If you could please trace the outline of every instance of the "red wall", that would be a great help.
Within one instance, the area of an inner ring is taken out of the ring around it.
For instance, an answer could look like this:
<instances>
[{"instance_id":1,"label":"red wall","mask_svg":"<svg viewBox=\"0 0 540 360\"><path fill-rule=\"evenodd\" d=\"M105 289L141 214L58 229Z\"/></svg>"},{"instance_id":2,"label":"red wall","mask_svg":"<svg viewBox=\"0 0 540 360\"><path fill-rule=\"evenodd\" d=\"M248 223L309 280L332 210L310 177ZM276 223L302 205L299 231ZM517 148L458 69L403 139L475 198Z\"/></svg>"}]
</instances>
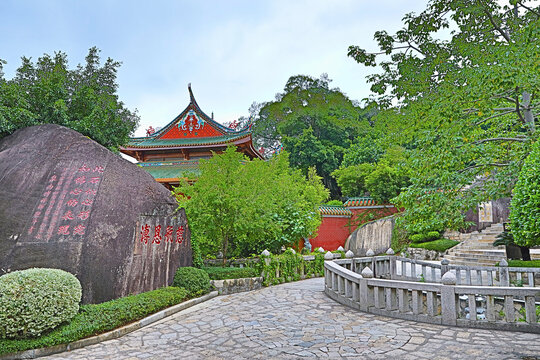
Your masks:
<instances>
[{"instance_id":1,"label":"red wall","mask_svg":"<svg viewBox=\"0 0 540 360\"><path fill-rule=\"evenodd\" d=\"M344 246L347 239L351 232L348 225L350 219L347 217L326 217L323 215L321 224L318 230L318 236L309 240L313 250L318 247L322 247L326 250L334 251L340 246Z\"/></svg>"}]
</instances>

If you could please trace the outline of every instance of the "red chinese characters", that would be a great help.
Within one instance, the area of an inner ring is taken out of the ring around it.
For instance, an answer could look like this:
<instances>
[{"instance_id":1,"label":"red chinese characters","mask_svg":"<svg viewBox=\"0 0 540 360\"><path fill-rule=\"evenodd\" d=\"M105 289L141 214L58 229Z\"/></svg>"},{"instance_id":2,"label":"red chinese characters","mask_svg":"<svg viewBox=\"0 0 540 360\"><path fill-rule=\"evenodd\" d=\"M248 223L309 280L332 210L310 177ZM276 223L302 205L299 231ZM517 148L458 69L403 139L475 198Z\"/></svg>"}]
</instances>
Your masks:
<instances>
[{"instance_id":1,"label":"red chinese characters","mask_svg":"<svg viewBox=\"0 0 540 360\"><path fill-rule=\"evenodd\" d=\"M100 181L100 177L93 177L91 178L90 178L89 182L93 184L98 184Z\"/></svg>"},{"instance_id":2,"label":"red chinese characters","mask_svg":"<svg viewBox=\"0 0 540 360\"><path fill-rule=\"evenodd\" d=\"M92 199L88 199L88 198L84 200L81 204L87 206L92 206L93 202L93 200Z\"/></svg>"},{"instance_id":3,"label":"red chinese characters","mask_svg":"<svg viewBox=\"0 0 540 360\"><path fill-rule=\"evenodd\" d=\"M155 228L154 235L153 239L152 244L160 244L162 239L161 232L161 225L156 225Z\"/></svg>"},{"instance_id":4,"label":"red chinese characters","mask_svg":"<svg viewBox=\"0 0 540 360\"><path fill-rule=\"evenodd\" d=\"M86 182L86 178L85 176L81 176L79 177L74 180L76 184L79 184L80 185L85 183Z\"/></svg>"},{"instance_id":5,"label":"red chinese characters","mask_svg":"<svg viewBox=\"0 0 540 360\"><path fill-rule=\"evenodd\" d=\"M94 172L103 173L104 171L104 167L102 166L96 166L93 171Z\"/></svg>"},{"instance_id":6,"label":"red chinese characters","mask_svg":"<svg viewBox=\"0 0 540 360\"><path fill-rule=\"evenodd\" d=\"M173 237L174 227L172 226L167 226L166 228L165 239L164 239L166 243L172 243L174 242Z\"/></svg>"},{"instance_id":7,"label":"red chinese characters","mask_svg":"<svg viewBox=\"0 0 540 360\"><path fill-rule=\"evenodd\" d=\"M80 172L88 172L92 170L87 166L85 165L87 164L83 164L83 166L77 170Z\"/></svg>"},{"instance_id":8,"label":"red chinese characters","mask_svg":"<svg viewBox=\"0 0 540 360\"><path fill-rule=\"evenodd\" d=\"M81 224L80 224L76 226L75 227L73 230L73 235L84 235L85 231L85 226Z\"/></svg>"},{"instance_id":9,"label":"red chinese characters","mask_svg":"<svg viewBox=\"0 0 540 360\"><path fill-rule=\"evenodd\" d=\"M78 200L76 199L70 199L66 204L67 206L74 207L78 204Z\"/></svg>"},{"instance_id":10,"label":"red chinese characters","mask_svg":"<svg viewBox=\"0 0 540 360\"><path fill-rule=\"evenodd\" d=\"M63 225L58 228L58 232L57 233L61 235L69 235L69 230L70 226L68 225Z\"/></svg>"},{"instance_id":11,"label":"red chinese characters","mask_svg":"<svg viewBox=\"0 0 540 360\"><path fill-rule=\"evenodd\" d=\"M170 225L165 227L162 225L154 225L145 224L141 226L140 239L140 243L149 244L147 243L158 245L170 243L182 244L184 240L184 226L179 226L175 232L175 227ZM165 230L163 235L162 230ZM153 239L150 241L151 237Z\"/></svg>"},{"instance_id":12,"label":"red chinese characters","mask_svg":"<svg viewBox=\"0 0 540 360\"><path fill-rule=\"evenodd\" d=\"M90 214L90 210L85 210L87 211L81 211L77 216L78 218L82 220L86 220L89 216Z\"/></svg>"},{"instance_id":13,"label":"red chinese characters","mask_svg":"<svg viewBox=\"0 0 540 360\"><path fill-rule=\"evenodd\" d=\"M74 219L73 214L69 209L62 217L62 220L66 221L68 220L72 220Z\"/></svg>"},{"instance_id":14,"label":"red chinese characters","mask_svg":"<svg viewBox=\"0 0 540 360\"><path fill-rule=\"evenodd\" d=\"M178 244L181 244L183 242L184 228L183 226L179 226L176 232L176 236L177 236L176 240Z\"/></svg>"},{"instance_id":15,"label":"red chinese characters","mask_svg":"<svg viewBox=\"0 0 540 360\"><path fill-rule=\"evenodd\" d=\"M78 195L82 193L82 189L77 188L75 189L71 191L70 190L70 194L74 195Z\"/></svg>"},{"instance_id":16,"label":"red chinese characters","mask_svg":"<svg viewBox=\"0 0 540 360\"><path fill-rule=\"evenodd\" d=\"M150 226L147 224L146 224L142 226L141 233L141 242L144 242L142 243L147 244L149 239L150 239L149 232L150 234Z\"/></svg>"}]
</instances>

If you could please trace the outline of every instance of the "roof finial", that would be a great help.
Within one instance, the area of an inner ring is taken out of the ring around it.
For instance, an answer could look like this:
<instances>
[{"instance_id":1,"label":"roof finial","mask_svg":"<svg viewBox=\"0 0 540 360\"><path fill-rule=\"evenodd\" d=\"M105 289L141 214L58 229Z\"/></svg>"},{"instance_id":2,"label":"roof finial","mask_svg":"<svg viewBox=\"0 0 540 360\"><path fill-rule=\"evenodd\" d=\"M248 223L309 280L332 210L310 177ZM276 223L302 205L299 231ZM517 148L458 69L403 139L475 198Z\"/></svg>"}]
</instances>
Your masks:
<instances>
[{"instance_id":1,"label":"roof finial","mask_svg":"<svg viewBox=\"0 0 540 360\"><path fill-rule=\"evenodd\" d=\"M194 97L191 87L191 83L188 83L188 90L190 97L190 103L194 104L196 103Z\"/></svg>"},{"instance_id":2,"label":"roof finial","mask_svg":"<svg viewBox=\"0 0 540 360\"><path fill-rule=\"evenodd\" d=\"M214 118L214 114L212 110L211 117L213 121Z\"/></svg>"}]
</instances>

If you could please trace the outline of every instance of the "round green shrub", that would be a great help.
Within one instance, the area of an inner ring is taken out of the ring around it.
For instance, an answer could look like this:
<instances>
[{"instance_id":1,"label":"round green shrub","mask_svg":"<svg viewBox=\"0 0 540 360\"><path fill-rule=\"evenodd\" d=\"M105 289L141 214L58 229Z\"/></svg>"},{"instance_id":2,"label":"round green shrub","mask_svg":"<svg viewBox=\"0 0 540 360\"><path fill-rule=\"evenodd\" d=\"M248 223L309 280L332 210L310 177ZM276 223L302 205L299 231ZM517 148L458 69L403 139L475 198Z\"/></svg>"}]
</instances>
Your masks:
<instances>
[{"instance_id":1,"label":"round green shrub","mask_svg":"<svg viewBox=\"0 0 540 360\"><path fill-rule=\"evenodd\" d=\"M529 247L540 245L540 140L534 144L531 152L527 158L519 174L518 180L513 190L513 195L510 207L510 216L511 228L514 240L517 245Z\"/></svg>"},{"instance_id":2,"label":"round green shrub","mask_svg":"<svg viewBox=\"0 0 540 360\"><path fill-rule=\"evenodd\" d=\"M410 239L412 243L421 243L426 241L426 236L423 234L415 234L410 236Z\"/></svg>"},{"instance_id":3,"label":"round green shrub","mask_svg":"<svg viewBox=\"0 0 540 360\"><path fill-rule=\"evenodd\" d=\"M72 319L78 313L82 292L79 280L73 274L57 269L33 268L6 274L0 277L0 338L26 338L39 336L44 332Z\"/></svg>"},{"instance_id":4,"label":"round green shrub","mask_svg":"<svg viewBox=\"0 0 540 360\"><path fill-rule=\"evenodd\" d=\"M211 288L210 279L208 273L203 270L192 267L180 267L176 272L174 277L173 286L185 288L192 296L197 296L208 292Z\"/></svg>"},{"instance_id":5,"label":"round green shrub","mask_svg":"<svg viewBox=\"0 0 540 360\"><path fill-rule=\"evenodd\" d=\"M427 241L431 241L438 240L440 237L440 233L437 231L428 231L426 235L426 239Z\"/></svg>"}]
</instances>

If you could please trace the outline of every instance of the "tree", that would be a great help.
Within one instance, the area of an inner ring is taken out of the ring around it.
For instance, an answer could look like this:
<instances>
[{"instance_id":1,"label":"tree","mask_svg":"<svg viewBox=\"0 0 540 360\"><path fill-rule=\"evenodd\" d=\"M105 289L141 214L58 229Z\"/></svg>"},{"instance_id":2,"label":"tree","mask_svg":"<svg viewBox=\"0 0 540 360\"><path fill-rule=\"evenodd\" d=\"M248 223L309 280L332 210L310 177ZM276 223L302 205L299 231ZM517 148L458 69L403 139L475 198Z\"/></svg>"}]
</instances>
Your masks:
<instances>
[{"instance_id":1,"label":"tree","mask_svg":"<svg viewBox=\"0 0 540 360\"><path fill-rule=\"evenodd\" d=\"M351 197L360 196L370 196L376 201L380 203L387 203L399 194L401 190L409 185L409 174L407 164L407 151L403 147L397 146L391 146L382 154L377 157L378 161L374 163L369 161L370 157L360 157L361 160L369 160L358 165L344 166L343 165L332 173L342 190L344 195Z\"/></svg>"},{"instance_id":2,"label":"tree","mask_svg":"<svg viewBox=\"0 0 540 360\"><path fill-rule=\"evenodd\" d=\"M139 118L135 112L128 110L118 98L116 76L120 63L108 58L102 66L100 65L99 50L94 47L89 50L85 65L79 65L73 70L68 69L67 55L59 51L52 56L45 54L34 63L30 58L22 57L22 64L18 69L14 78L10 80L5 80L0 66L0 137L7 136L19 128L46 123L59 124L73 129L91 138L112 150L116 150L118 146L125 144L138 125Z\"/></svg>"},{"instance_id":3,"label":"tree","mask_svg":"<svg viewBox=\"0 0 540 360\"><path fill-rule=\"evenodd\" d=\"M298 170L289 168L287 152L266 161L256 159L251 161L233 147L229 147L223 154L215 155L209 160L201 161L200 169L201 173L194 185L184 184L174 190L179 195L179 207L185 207L193 236L204 254L215 254L220 250L224 256L224 262L228 256L246 256L266 249L277 253L283 245L290 246L296 243L302 238L312 235L320 224L320 218L317 212L318 205L327 199L328 193L313 170L308 172L307 180Z\"/></svg>"},{"instance_id":4,"label":"tree","mask_svg":"<svg viewBox=\"0 0 540 360\"><path fill-rule=\"evenodd\" d=\"M349 56L367 66L375 66L379 58L382 72L368 77L373 95L371 99L387 110L380 112L376 120L389 123L387 116L393 120L389 136L414 144L410 160L412 185L394 200L405 209L404 220L412 231L429 226L457 229L466 226L463 213L480 202L510 195L522 165L538 135L535 131L539 104L537 93L540 87L539 62L540 7L531 5L528 1L511 0L509 5L502 6L496 1L431 0L421 14L409 14L404 17L405 26L393 35L381 30L374 34L381 51L372 53L355 46L349 48ZM441 29L452 29L448 38L440 38Z\"/></svg>"},{"instance_id":5,"label":"tree","mask_svg":"<svg viewBox=\"0 0 540 360\"><path fill-rule=\"evenodd\" d=\"M344 151L361 131L370 127L369 122L362 109L349 99L337 88L332 89L329 84L331 80L324 74L318 79L303 75L293 76L287 81L283 93L277 94L275 101L268 102L261 106L259 113L253 126L253 136L258 146L269 147L273 151L277 149L282 145L284 149L290 152L291 165L298 166L304 170L311 166L316 167L318 175L322 177L324 184L331 192L333 198L339 197L340 193L335 181L329 174L338 167L342 160Z\"/></svg>"},{"instance_id":6,"label":"tree","mask_svg":"<svg viewBox=\"0 0 540 360\"><path fill-rule=\"evenodd\" d=\"M514 189L511 204L510 218L512 235L516 244L523 247L531 247L540 245L540 142L536 142L533 148L521 170L517 183Z\"/></svg>"}]
</instances>

